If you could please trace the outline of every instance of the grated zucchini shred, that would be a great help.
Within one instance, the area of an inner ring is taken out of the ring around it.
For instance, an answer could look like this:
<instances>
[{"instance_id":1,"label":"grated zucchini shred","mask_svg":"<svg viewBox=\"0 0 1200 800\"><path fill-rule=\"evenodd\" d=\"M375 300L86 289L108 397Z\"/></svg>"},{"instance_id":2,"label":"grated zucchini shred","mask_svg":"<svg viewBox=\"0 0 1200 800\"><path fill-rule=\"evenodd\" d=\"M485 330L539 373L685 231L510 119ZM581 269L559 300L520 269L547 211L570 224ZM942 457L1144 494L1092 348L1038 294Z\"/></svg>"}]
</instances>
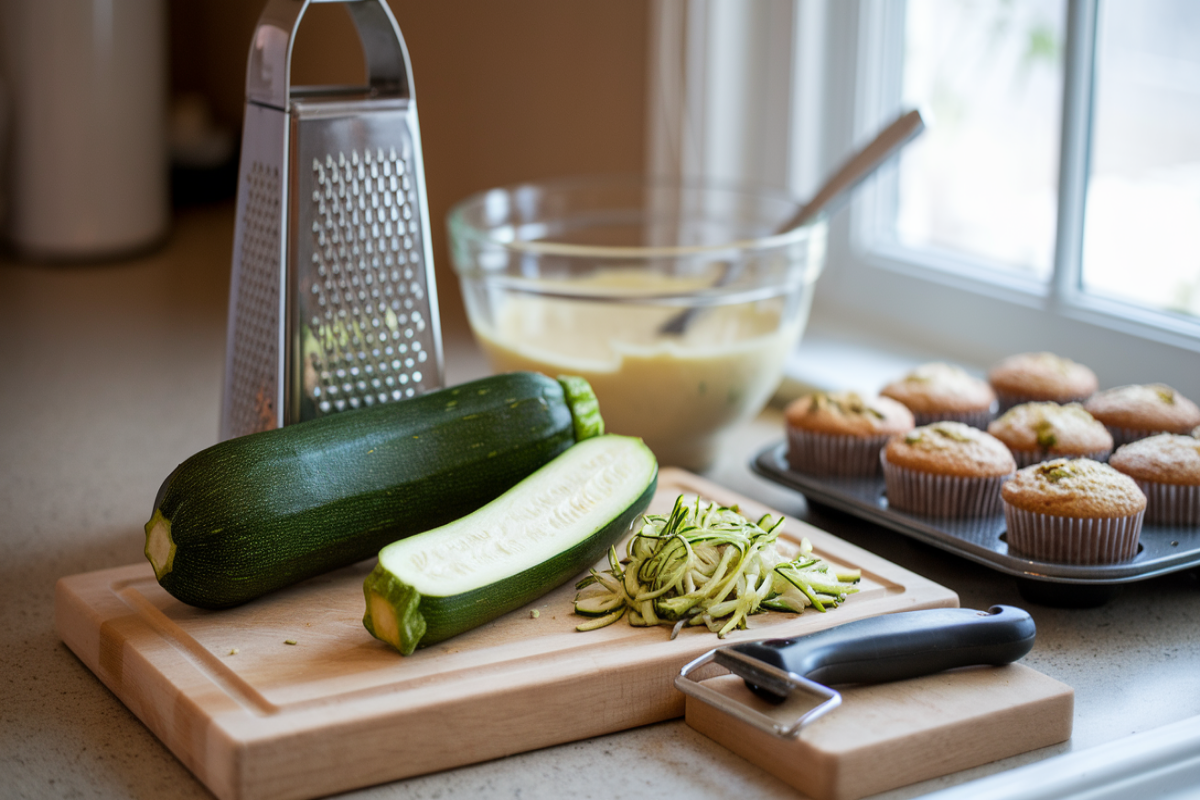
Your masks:
<instances>
[{"instance_id":1,"label":"grated zucchini shred","mask_svg":"<svg viewBox=\"0 0 1200 800\"><path fill-rule=\"evenodd\" d=\"M576 627L580 631L599 629L627 616L632 626L670 625L673 639L682 627L703 625L722 638L732 630L746 628L748 616L767 611L801 612L808 606L822 612L838 606L850 594L858 591L859 570L839 571L814 555L808 538L802 540L798 556L790 561L776 549L777 532L784 519L765 515L754 523L736 510L700 501L688 502L680 494L670 515L643 514L640 529L628 540L626 559L619 560L615 547L609 549L609 570L594 570L576 585L575 612L590 619Z\"/></svg>"}]
</instances>

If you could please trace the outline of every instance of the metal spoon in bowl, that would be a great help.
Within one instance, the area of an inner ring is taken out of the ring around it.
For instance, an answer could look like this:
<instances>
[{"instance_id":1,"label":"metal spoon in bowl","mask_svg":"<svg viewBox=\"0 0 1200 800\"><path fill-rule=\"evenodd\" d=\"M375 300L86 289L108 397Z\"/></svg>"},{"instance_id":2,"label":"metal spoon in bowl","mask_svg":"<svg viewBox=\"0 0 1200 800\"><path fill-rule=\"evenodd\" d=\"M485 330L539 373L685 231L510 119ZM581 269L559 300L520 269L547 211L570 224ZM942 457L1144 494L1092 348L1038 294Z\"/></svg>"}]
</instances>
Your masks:
<instances>
[{"instance_id":1,"label":"metal spoon in bowl","mask_svg":"<svg viewBox=\"0 0 1200 800\"><path fill-rule=\"evenodd\" d=\"M775 235L788 232L809 222L824 210L832 213L848 199L852 190L925 129L925 122L919 110L915 109L905 112L884 129L868 144L858 151L829 178L815 195L790 218L775 230ZM659 328L660 334L681 335L699 309L693 307L676 314ZM716 285L720 286L733 279L735 271L728 268Z\"/></svg>"}]
</instances>

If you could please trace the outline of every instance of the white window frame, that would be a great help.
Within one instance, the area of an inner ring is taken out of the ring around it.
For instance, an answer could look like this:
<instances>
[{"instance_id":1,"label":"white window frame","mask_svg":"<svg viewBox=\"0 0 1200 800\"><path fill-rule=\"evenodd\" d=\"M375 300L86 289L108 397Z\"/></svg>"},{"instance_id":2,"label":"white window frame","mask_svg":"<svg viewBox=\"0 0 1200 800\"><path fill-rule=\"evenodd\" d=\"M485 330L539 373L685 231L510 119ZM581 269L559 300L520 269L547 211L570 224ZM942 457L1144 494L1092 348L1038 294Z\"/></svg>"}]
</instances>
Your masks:
<instances>
[{"instance_id":1,"label":"white window frame","mask_svg":"<svg viewBox=\"0 0 1200 800\"><path fill-rule=\"evenodd\" d=\"M853 150L899 111L899 70L882 68L899 62L904 0L656 0L651 5L651 72L648 96L648 169L655 174L728 179L781 187L803 198ZM1063 151L1069 154L1060 169L1060 201L1055 276L1049 284L970 268L969 259L954 257L955 270L937 269L938 261L952 256L914 251L878 237L879 219L890 219L896 194L895 172L886 170L859 190L854 203L831 220L828 263L820 280L809 332L933 354L983 367L1014 351L1051 350L1093 366L1103 386L1163 381L1200 400L1200 322L1084 294L1078 287L1082 216L1088 164L1087 140L1091 106L1091 67L1098 0L1068 0L1069 41L1065 64Z\"/></svg>"}]
</instances>

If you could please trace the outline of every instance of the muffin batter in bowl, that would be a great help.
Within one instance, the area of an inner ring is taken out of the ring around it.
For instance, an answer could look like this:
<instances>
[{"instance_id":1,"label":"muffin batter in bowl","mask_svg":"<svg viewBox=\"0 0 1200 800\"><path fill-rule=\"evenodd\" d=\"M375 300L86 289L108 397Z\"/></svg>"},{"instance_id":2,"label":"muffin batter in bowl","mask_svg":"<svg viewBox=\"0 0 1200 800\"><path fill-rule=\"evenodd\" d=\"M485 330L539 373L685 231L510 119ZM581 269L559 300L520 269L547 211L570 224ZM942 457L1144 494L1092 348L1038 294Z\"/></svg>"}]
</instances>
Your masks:
<instances>
[{"instance_id":1,"label":"muffin batter in bowl","mask_svg":"<svg viewBox=\"0 0 1200 800\"><path fill-rule=\"evenodd\" d=\"M680 312L679 306L645 303L591 301L512 293L496 312L493 325L479 315L471 317L474 331L495 372L530 370L552 375L571 374L586 378L596 393L608 432L642 437L662 464L702 470L711 460L718 432L759 412L778 385L786 355L799 338L807 318L809 293L801 308L789 308L784 296L712 307L695 314L681 336L661 333L662 326ZM687 293L711 285L710 279L676 277L633 270L610 270L571 282L574 292L582 287L646 296ZM550 293L552 283L539 287Z\"/></svg>"}]
</instances>

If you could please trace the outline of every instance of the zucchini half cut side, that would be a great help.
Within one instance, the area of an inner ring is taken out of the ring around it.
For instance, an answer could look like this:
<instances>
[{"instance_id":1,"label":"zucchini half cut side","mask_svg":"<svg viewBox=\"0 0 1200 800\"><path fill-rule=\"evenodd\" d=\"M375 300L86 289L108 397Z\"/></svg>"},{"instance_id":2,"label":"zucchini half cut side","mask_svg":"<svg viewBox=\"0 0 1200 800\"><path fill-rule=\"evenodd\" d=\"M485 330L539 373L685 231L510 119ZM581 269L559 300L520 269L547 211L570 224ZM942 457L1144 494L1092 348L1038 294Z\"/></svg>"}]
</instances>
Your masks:
<instances>
[{"instance_id":1,"label":"zucchini half cut side","mask_svg":"<svg viewBox=\"0 0 1200 800\"><path fill-rule=\"evenodd\" d=\"M624 534L654 496L658 465L652 452L638 438L604 435L579 442L494 500L466 516L445 525L389 545L380 552L378 564L364 582L366 611L363 622L368 632L405 654L486 623L539 597L593 565Z\"/></svg>"}]
</instances>

